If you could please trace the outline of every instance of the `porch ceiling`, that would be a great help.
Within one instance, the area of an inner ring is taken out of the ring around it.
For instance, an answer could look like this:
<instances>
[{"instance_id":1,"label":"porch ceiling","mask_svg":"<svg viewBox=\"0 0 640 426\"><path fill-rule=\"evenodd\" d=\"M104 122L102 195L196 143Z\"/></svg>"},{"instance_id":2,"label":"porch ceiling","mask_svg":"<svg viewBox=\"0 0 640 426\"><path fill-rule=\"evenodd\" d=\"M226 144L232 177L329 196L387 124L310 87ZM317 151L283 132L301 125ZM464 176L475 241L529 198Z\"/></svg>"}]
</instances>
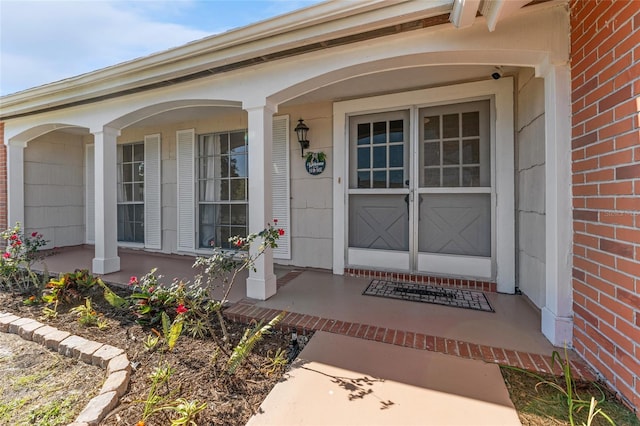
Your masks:
<instances>
[{"instance_id":1,"label":"porch ceiling","mask_svg":"<svg viewBox=\"0 0 640 426\"><path fill-rule=\"evenodd\" d=\"M326 101L340 101L370 96L381 95L398 91L420 89L441 86L456 83L484 80L488 79L494 71L494 67L487 65L456 65L452 66L429 66L399 69L360 76L338 82L323 87L293 99L282 105L289 106ZM505 76L515 74L518 67L501 67Z\"/></svg>"}]
</instances>

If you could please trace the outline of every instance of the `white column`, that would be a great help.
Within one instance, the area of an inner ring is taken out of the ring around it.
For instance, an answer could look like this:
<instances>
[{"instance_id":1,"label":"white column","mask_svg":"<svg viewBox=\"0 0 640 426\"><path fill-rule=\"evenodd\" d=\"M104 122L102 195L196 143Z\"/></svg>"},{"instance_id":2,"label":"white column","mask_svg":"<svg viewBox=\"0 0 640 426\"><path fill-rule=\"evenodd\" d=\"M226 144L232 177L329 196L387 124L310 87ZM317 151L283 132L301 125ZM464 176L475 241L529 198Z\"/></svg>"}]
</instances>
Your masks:
<instances>
[{"instance_id":1,"label":"white column","mask_svg":"<svg viewBox=\"0 0 640 426\"><path fill-rule=\"evenodd\" d=\"M25 225L24 222L24 150L28 144L24 142L9 141L7 145L7 176L8 180L7 185L8 208L7 217L7 227L12 228L18 222L22 223L23 230Z\"/></svg>"},{"instance_id":2,"label":"white column","mask_svg":"<svg viewBox=\"0 0 640 426\"><path fill-rule=\"evenodd\" d=\"M571 345L573 324L572 317L572 220L571 181L571 89L570 68L566 65L548 65L542 69L545 94L545 162L546 176L545 180L546 234L546 252L545 256L546 270L546 302L542 310L542 333L556 346Z\"/></svg>"},{"instance_id":3,"label":"white column","mask_svg":"<svg viewBox=\"0 0 640 426\"><path fill-rule=\"evenodd\" d=\"M120 271L120 261L117 250L117 197L116 186L117 160L116 139L119 135L119 130L107 127L93 132L94 138L95 203L95 256L92 263L93 272L97 274L105 274Z\"/></svg>"},{"instance_id":4,"label":"white column","mask_svg":"<svg viewBox=\"0 0 640 426\"><path fill-rule=\"evenodd\" d=\"M249 188L249 233L258 232L264 229L266 225L272 221L272 190L271 186L272 178L272 123L273 115L276 109L273 105L267 105L243 107L248 113L248 136ZM273 256L271 248L267 250L255 263L255 271L251 271L247 280L247 297L261 300L265 300L276 293L276 279L273 269ZM249 248L252 254L256 253L260 241L258 241Z\"/></svg>"}]
</instances>

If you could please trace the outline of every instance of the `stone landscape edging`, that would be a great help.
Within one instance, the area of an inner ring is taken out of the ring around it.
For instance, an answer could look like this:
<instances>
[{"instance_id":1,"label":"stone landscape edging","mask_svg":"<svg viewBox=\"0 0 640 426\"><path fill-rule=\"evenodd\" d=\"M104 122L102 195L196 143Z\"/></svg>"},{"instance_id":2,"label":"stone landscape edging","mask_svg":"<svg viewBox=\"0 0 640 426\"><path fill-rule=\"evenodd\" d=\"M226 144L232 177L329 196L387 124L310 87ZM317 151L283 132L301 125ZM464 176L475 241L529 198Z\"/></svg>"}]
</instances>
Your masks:
<instances>
[{"instance_id":1,"label":"stone landscape edging","mask_svg":"<svg viewBox=\"0 0 640 426\"><path fill-rule=\"evenodd\" d=\"M15 334L22 338L39 344L65 356L78 359L86 363L106 370L107 376L97 396L93 397L73 423L67 426L95 426L118 404L119 399L126 391L129 384L131 372L131 365L124 350L110 345L97 342L80 337L39 322L33 319L25 318L6 312L0 312L0 332Z\"/></svg>"}]
</instances>

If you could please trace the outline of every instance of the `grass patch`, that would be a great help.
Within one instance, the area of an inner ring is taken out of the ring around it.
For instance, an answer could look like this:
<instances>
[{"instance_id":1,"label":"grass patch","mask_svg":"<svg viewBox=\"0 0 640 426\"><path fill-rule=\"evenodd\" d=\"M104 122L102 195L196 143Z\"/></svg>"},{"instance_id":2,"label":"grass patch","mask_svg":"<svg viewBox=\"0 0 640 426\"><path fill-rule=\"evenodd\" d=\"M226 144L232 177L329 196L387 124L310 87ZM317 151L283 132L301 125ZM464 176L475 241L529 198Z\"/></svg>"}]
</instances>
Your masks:
<instances>
[{"instance_id":1,"label":"grass patch","mask_svg":"<svg viewBox=\"0 0 640 426\"><path fill-rule=\"evenodd\" d=\"M542 383L540 378L524 372L501 366L501 371L513 402L518 413L521 423L525 426L559 426L570 425L566 396L551 385ZM596 406L613 420L616 425L635 426L640 426L640 420L608 390L594 383L583 381L575 380L575 392L581 399L590 400L592 396L597 400L605 399ZM588 407L585 407L574 413L574 420L576 425L587 424ZM564 386L564 379L550 375L538 374L543 379L560 386ZM602 417L596 415L591 424L593 426L610 426L609 422Z\"/></svg>"}]
</instances>

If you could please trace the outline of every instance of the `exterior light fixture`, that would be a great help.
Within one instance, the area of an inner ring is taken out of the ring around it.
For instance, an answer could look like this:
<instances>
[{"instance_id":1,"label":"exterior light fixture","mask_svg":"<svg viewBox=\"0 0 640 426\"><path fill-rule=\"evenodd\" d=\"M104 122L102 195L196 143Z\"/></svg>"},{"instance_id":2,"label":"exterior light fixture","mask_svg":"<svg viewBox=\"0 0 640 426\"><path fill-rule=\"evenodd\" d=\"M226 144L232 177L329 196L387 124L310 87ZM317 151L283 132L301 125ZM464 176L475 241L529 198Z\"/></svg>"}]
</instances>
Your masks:
<instances>
[{"instance_id":1,"label":"exterior light fixture","mask_svg":"<svg viewBox=\"0 0 640 426\"><path fill-rule=\"evenodd\" d=\"M297 125L294 129L297 135L298 141L301 147L301 156L304 157L304 149L309 148L309 142L307 139L307 133L309 129L307 125L304 123L303 119L299 119Z\"/></svg>"}]
</instances>

